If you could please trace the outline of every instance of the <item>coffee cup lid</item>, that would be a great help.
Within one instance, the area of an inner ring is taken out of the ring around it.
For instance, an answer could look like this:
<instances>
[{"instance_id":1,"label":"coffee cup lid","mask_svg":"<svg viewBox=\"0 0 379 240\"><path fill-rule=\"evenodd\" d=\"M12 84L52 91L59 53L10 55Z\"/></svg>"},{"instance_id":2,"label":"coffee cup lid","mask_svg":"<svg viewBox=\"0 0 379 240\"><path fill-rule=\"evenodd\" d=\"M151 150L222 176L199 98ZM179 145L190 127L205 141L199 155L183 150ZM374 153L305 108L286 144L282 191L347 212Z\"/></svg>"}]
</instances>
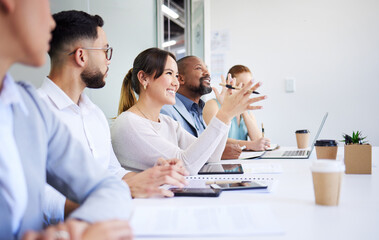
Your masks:
<instances>
[{"instance_id":1,"label":"coffee cup lid","mask_svg":"<svg viewBox=\"0 0 379 240\"><path fill-rule=\"evenodd\" d=\"M345 170L345 166L342 162L334 160L330 160L322 159L320 160L316 160L312 162L311 171L314 172L344 172Z\"/></svg>"},{"instance_id":2,"label":"coffee cup lid","mask_svg":"<svg viewBox=\"0 0 379 240\"><path fill-rule=\"evenodd\" d=\"M296 130L295 134L296 133L309 133L309 130L305 129L301 129L303 130Z\"/></svg>"},{"instance_id":3,"label":"coffee cup lid","mask_svg":"<svg viewBox=\"0 0 379 240\"><path fill-rule=\"evenodd\" d=\"M329 140L325 139L323 140L317 140L315 144L313 145L318 146L336 146L339 144L334 140Z\"/></svg>"}]
</instances>

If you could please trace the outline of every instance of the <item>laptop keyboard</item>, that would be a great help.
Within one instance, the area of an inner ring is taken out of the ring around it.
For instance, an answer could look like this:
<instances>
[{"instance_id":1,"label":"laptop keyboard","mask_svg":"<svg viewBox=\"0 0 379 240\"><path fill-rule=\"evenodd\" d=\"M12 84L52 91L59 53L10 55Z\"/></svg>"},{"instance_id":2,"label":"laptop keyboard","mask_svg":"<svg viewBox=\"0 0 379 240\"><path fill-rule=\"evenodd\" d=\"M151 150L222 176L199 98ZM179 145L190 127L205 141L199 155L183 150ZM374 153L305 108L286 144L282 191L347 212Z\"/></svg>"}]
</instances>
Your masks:
<instances>
[{"instance_id":1,"label":"laptop keyboard","mask_svg":"<svg viewBox=\"0 0 379 240\"><path fill-rule=\"evenodd\" d=\"M294 150L292 151L285 151L282 156L307 156L307 155L309 151L310 150Z\"/></svg>"}]
</instances>

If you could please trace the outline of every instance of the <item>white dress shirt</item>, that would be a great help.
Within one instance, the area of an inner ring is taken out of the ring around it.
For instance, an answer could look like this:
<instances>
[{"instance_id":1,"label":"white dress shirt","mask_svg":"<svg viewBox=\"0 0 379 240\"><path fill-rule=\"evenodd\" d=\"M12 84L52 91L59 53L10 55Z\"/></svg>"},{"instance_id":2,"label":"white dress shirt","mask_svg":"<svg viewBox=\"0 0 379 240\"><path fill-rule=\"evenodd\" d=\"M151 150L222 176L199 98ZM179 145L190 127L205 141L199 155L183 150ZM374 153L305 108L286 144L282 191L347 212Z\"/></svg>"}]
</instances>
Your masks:
<instances>
[{"instance_id":1,"label":"white dress shirt","mask_svg":"<svg viewBox=\"0 0 379 240\"><path fill-rule=\"evenodd\" d=\"M12 106L19 104L24 113L29 114L15 84L11 76L7 74L4 79L3 83L3 87L0 93L0 192L8 204L13 216L12 225L12 230L15 235L18 229L27 204L27 191L23 168L15 140L14 135L13 113Z\"/></svg>"},{"instance_id":2,"label":"white dress shirt","mask_svg":"<svg viewBox=\"0 0 379 240\"><path fill-rule=\"evenodd\" d=\"M115 155L111 143L110 132L107 120L103 112L83 93L81 94L78 106L53 82L47 77L38 92L42 98L48 105L68 127L73 135L85 148L94 158L95 162L116 176L121 179L128 171L122 168ZM65 197L49 186L46 189L46 194L44 208L44 215L50 220L50 224L59 220L63 220Z\"/></svg>"}]
</instances>

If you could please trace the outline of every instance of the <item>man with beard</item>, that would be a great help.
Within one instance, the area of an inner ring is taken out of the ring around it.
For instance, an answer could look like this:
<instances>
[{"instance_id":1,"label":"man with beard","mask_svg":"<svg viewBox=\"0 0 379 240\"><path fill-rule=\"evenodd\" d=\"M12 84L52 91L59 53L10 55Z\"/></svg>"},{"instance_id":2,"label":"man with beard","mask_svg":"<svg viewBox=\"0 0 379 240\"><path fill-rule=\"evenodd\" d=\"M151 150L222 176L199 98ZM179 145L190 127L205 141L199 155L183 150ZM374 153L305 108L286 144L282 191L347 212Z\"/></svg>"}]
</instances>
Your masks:
<instances>
[{"instance_id":1,"label":"man with beard","mask_svg":"<svg viewBox=\"0 0 379 240\"><path fill-rule=\"evenodd\" d=\"M93 163L92 157L86 153L81 145L70 133L68 129L46 105L39 97L35 90L30 84L23 82L15 82L8 71L16 63L37 67L42 66L45 62L52 31L56 24L50 14L49 0L0 0L0 183L0 239L74 239L132 239L132 233L127 221L130 217L132 208L129 189L121 181ZM46 181L70 199L83 204L72 213L65 223L43 229L42 203Z\"/></svg>"},{"instance_id":2,"label":"man with beard","mask_svg":"<svg viewBox=\"0 0 379 240\"><path fill-rule=\"evenodd\" d=\"M40 96L57 115L61 120L67 124L74 137L78 139L88 153L93 156L94 164L98 164L128 184L133 197L174 196L171 191L159 187L164 184L168 184L181 187L186 183L184 177L187 172L182 166L181 161L174 159L167 160L159 159L157 165L140 173L129 172L122 168L115 155L111 143L109 125L103 113L83 92L85 88L102 88L105 84L105 80L108 71L113 49L109 46L104 30L102 29L103 21L101 17L97 15L93 16L81 11L63 11L53 15L56 25L52 38L49 54L51 61L51 71L39 90ZM46 186L46 196L43 210L47 223L54 223L62 220L79 205L66 199L59 193L49 186Z\"/></svg>"},{"instance_id":3,"label":"man with beard","mask_svg":"<svg viewBox=\"0 0 379 240\"><path fill-rule=\"evenodd\" d=\"M199 58L195 56L187 56L177 61L179 76L178 81L179 79L180 86L176 94L176 101L175 105L166 105L162 108L161 113L168 115L180 123L182 127L186 129L188 132L197 137L205 130L206 125L203 119L203 110L205 103L200 97L213 91L210 84L211 80L210 75L204 62ZM241 153L241 147L236 143L228 141L223 152L222 159L237 159Z\"/></svg>"}]
</instances>

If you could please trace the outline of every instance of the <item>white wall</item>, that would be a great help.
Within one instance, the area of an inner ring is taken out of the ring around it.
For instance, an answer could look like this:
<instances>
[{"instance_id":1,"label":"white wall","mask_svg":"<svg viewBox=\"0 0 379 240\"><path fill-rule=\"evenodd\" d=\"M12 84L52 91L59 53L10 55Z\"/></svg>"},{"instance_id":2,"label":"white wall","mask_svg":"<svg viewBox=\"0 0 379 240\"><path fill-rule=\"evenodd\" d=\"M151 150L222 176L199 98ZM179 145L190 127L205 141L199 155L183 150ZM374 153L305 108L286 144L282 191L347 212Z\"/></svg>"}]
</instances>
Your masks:
<instances>
[{"instance_id":1,"label":"white wall","mask_svg":"<svg viewBox=\"0 0 379 240\"><path fill-rule=\"evenodd\" d=\"M107 117L111 118L116 116L117 112L121 86L123 78L132 65L134 59L138 53L147 48L156 46L156 4L154 0L141 0L137 1L127 0L114 0L110 1L94 0L50 0L51 10L54 13L64 10L82 10L94 14L100 15L105 21L104 27L109 43L114 49L106 85L103 89L87 90L89 96L104 112ZM16 80L25 80L30 82L37 87L41 85L44 77L48 75L50 64L47 56L47 63L42 67L37 69L19 65L11 67L11 73Z\"/></svg>"},{"instance_id":2,"label":"white wall","mask_svg":"<svg viewBox=\"0 0 379 240\"><path fill-rule=\"evenodd\" d=\"M341 140L341 133L350 133L354 130L361 130L373 145L379 146L379 0L311 0L307 1L299 0L211 0L211 31L229 31L230 41L229 49L225 50L224 74L232 66L236 64L246 65L252 70L256 80L264 82L260 92L268 95L268 99L262 102L264 109L256 112L258 122L264 122L267 137L282 145L296 145L294 132L296 129L309 128L315 134L324 112L329 111L329 117L320 137ZM288 93L284 91L285 79L289 77L296 79L296 93ZM212 79L214 86L218 80Z\"/></svg>"}]
</instances>

